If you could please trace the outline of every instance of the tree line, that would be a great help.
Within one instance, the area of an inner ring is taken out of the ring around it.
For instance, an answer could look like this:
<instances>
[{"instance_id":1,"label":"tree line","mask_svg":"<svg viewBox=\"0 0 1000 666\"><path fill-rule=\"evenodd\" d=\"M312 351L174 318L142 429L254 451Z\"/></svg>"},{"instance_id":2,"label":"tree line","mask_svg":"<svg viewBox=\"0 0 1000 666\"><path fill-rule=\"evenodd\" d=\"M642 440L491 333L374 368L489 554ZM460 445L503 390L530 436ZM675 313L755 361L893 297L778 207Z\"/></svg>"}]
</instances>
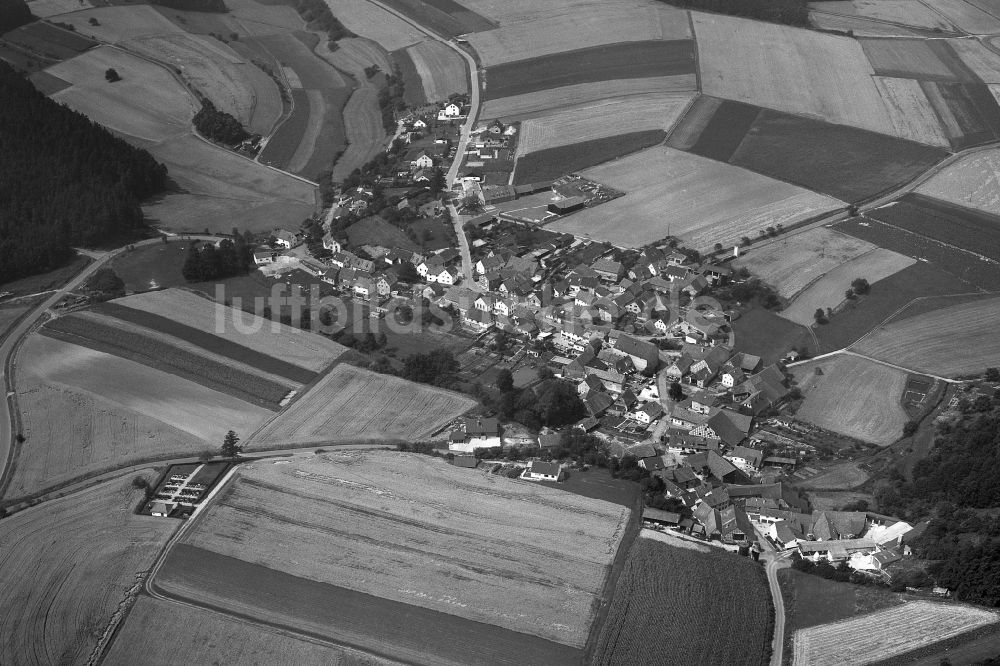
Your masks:
<instances>
[{"instance_id":1,"label":"tree line","mask_svg":"<svg viewBox=\"0 0 1000 666\"><path fill-rule=\"evenodd\" d=\"M230 114L217 109L208 98L201 99L202 107L193 118L193 123L198 132L209 139L232 146L241 142L250 136L238 120Z\"/></svg>"},{"instance_id":2,"label":"tree line","mask_svg":"<svg viewBox=\"0 0 1000 666\"><path fill-rule=\"evenodd\" d=\"M167 168L155 161L147 151L135 148L84 116L50 100L8 64L0 61L0 155L0 245L0 283L57 268L73 256L73 245L91 246L132 235L144 225L140 201L166 189Z\"/></svg>"},{"instance_id":3,"label":"tree line","mask_svg":"<svg viewBox=\"0 0 1000 666\"><path fill-rule=\"evenodd\" d=\"M665 3L685 8L694 9L794 26L809 27L807 0L660 0Z\"/></svg>"}]
</instances>

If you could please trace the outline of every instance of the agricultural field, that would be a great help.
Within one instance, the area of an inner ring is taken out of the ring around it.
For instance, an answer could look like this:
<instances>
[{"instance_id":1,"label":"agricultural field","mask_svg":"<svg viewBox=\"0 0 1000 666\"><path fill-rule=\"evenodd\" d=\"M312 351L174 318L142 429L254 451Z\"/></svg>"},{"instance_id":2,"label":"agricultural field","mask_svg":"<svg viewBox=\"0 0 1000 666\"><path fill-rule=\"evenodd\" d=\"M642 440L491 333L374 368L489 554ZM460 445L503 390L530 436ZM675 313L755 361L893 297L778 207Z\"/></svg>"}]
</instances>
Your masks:
<instances>
[{"instance_id":1,"label":"agricultural field","mask_svg":"<svg viewBox=\"0 0 1000 666\"><path fill-rule=\"evenodd\" d=\"M73 85L52 95L52 99L69 106L108 128L138 139L157 142L189 133L191 120L198 109L194 99L166 69L133 55L104 45L48 69L48 73ZM123 79L112 84L106 81L105 73L108 68L114 68Z\"/></svg>"},{"instance_id":2,"label":"agricultural field","mask_svg":"<svg viewBox=\"0 0 1000 666\"><path fill-rule=\"evenodd\" d=\"M334 647L295 637L259 624L225 616L219 613L141 595L130 611L126 621L102 661L109 666L141 663L158 664L172 663L215 664L287 663L305 666L376 666L392 663L354 650Z\"/></svg>"},{"instance_id":3,"label":"agricultural field","mask_svg":"<svg viewBox=\"0 0 1000 666\"><path fill-rule=\"evenodd\" d=\"M373 41L389 52L401 49L424 40L426 35L410 23L387 11L375 3L350 0L327 0L327 4L336 18L350 31Z\"/></svg>"},{"instance_id":4,"label":"agricultural field","mask_svg":"<svg viewBox=\"0 0 1000 666\"><path fill-rule=\"evenodd\" d=\"M452 38L469 33L496 28L497 24L452 0L384 0L384 4L422 26L446 38Z\"/></svg>"},{"instance_id":5,"label":"agricultural field","mask_svg":"<svg viewBox=\"0 0 1000 666\"><path fill-rule=\"evenodd\" d=\"M631 41L691 39L690 25L687 12L670 6L656 3L639 6L635 3L625 6L620 3L605 3L587 6L585 11L560 10L539 5L537 9L548 12L524 21L504 25L499 29L469 34L467 38L487 68L504 63L560 53L577 49Z\"/></svg>"},{"instance_id":6,"label":"agricultural field","mask_svg":"<svg viewBox=\"0 0 1000 666\"><path fill-rule=\"evenodd\" d=\"M524 155L541 150L624 134L658 129L669 132L696 95L692 93L660 93L617 99L602 100L588 105L554 110L550 114L529 119L522 123L518 143L518 154Z\"/></svg>"},{"instance_id":7,"label":"agricultural field","mask_svg":"<svg viewBox=\"0 0 1000 666\"><path fill-rule=\"evenodd\" d=\"M793 664L797 666L818 666L871 663L924 647L997 622L1000 618L995 612L970 606L923 601L913 601L902 605L850 619L800 630L795 633Z\"/></svg>"},{"instance_id":8,"label":"agricultural field","mask_svg":"<svg viewBox=\"0 0 1000 666\"><path fill-rule=\"evenodd\" d=\"M741 256L732 262L735 268L746 268L776 289L781 297L791 299L818 278L838 266L875 249L875 245L834 231L825 227L818 227L805 232L786 235L777 240L741 249Z\"/></svg>"},{"instance_id":9,"label":"agricultural field","mask_svg":"<svg viewBox=\"0 0 1000 666\"><path fill-rule=\"evenodd\" d=\"M45 336L35 335L28 340L22 349L18 371L38 383L111 405L113 409L124 409L164 423L169 426L214 445L231 429L248 435L274 412L220 392L136 362ZM37 413L27 412L23 417L28 423L51 418L53 407L43 394L35 403ZM92 410L87 401L81 401L84 410ZM18 400L23 399L26 388L22 388ZM96 452L95 456L103 457L104 453Z\"/></svg>"},{"instance_id":10,"label":"agricultural field","mask_svg":"<svg viewBox=\"0 0 1000 666\"><path fill-rule=\"evenodd\" d=\"M814 314L817 309L836 309L845 299L845 293L851 286L852 281L858 278L866 279L871 284L886 278L917 262L913 258L881 248L876 248L834 267L800 291L789 306L780 313L783 318L808 327L814 323Z\"/></svg>"},{"instance_id":11,"label":"agricultural field","mask_svg":"<svg viewBox=\"0 0 1000 666\"><path fill-rule=\"evenodd\" d=\"M951 142L944 130L932 104L918 80L904 78L874 77L874 81L881 94L891 121L896 130L896 135L907 140L945 148L950 147Z\"/></svg>"},{"instance_id":12,"label":"agricultural field","mask_svg":"<svg viewBox=\"0 0 1000 666\"><path fill-rule=\"evenodd\" d=\"M840 434L882 446L889 445L901 436L903 426L908 419L900 403L907 374L879 363L848 354L839 355L794 366L791 370L798 386L806 398L796 414L796 418Z\"/></svg>"},{"instance_id":13,"label":"agricultural field","mask_svg":"<svg viewBox=\"0 0 1000 666\"><path fill-rule=\"evenodd\" d=\"M420 104L446 101L454 93L469 94L469 78L465 60L450 47L436 40L426 40L393 54L395 58L407 61L401 65L404 72L410 67L416 72L419 87L417 93L422 92L421 100L414 103ZM409 92L410 82L407 82L406 92Z\"/></svg>"},{"instance_id":14,"label":"agricultural field","mask_svg":"<svg viewBox=\"0 0 1000 666\"><path fill-rule=\"evenodd\" d=\"M1000 149L989 149L975 152L947 165L919 186L915 192L929 197L993 215L1000 216Z\"/></svg>"},{"instance_id":15,"label":"agricultural field","mask_svg":"<svg viewBox=\"0 0 1000 666\"><path fill-rule=\"evenodd\" d=\"M69 13L59 18L59 22L73 25L77 34L84 35L102 41L115 44L126 41L151 36L161 36L185 33L181 27L170 21L150 5L123 5L99 7ZM96 19L97 25L91 24L91 19ZM68 0L76 4L78 0Z\"/></svg>"},{"instance_id":16,"label":"agricultural field","mask_svg":"<svg viewBox=\"0 0 1000 666\"><path fill-rule=\"evenodd\" d=\"M866 216L923 237L942 242L977 255L984 256L994 261L1000 261L1000 216L966 208L945 202L940 202L922 195L909 193L896 202L867 212Z\"/></svg>"},{"instance_id":17,"label":"agricultural field","mask_svg":"<svg viewBox=\"0 0 1000 666\"><path fill-rule=\"evenodd\" d=\"M986 84L967 84L947 82L922 81L920 85L935 111L940 117L944 131L954 149L959 150L980 144L993 141L1000 137L1000 108L994 95Z\"/></svg>"},{"instance_id":18,"label":"agricultural field","mask_svg":"<svg viewBox=\"0 0 1000 666\"><path fill-rule=\"evenodd\" d=\"M42 18L47 18L88 8L94 6L86 0L31 0L27 4L32 14L37 17Z\"/></svg>"},{"instance_id":19,"label":"agricultural field","mask_svg":"<svg viewBox=\"0 0 1000 666\"><path fill-rule=\"evenodd\" d=\"M695 72L694 44L691 40L629 42L587 48L496 65L487 71L485 99L492 100L528 94L559 87L619 80L688 75Z\"/></svg>"},{"instance_id":20,"label":"agricultural field","mask_svg":"<svg viewBox=\"0 0 1000 666\"><path fill-rule=\"evenodd\" d=\"M812 11L809 15L811 25L822 30L831 30L843 32L852 31L856 37L898 37L902 36L919 37L940 36L935 33L926 29L906 27L877 20L822 12Z\"/></svg>"},{"instance_id":21,"label":"agricultural field","mask_svg":"<svg viewBox=\"0 0 1000 666\"><path fill-rule=\"evenodd\" d=\"M0 662L7 664L54 663L86 663L107 625L136 582L137 573L147 570L176 527L176 522L131 513L143 493L130 487L129 477L101 483L68 497L52 500L7 517L0 524L0 574L5 582L5 593L0 601L0 631L6 638L0 645ZM153 470L142 470L149 479Z\"/></svg>"},{"instance_id":22,"label":"agricultural field","mask_svg":"<svg viewBox=\"0 0 1000 666\"><path fill-rule=\"evenodd\" d=\"M567 107L588 104L600 100L632 96L643 96L651 94L691 92L698 88L695 74L672 76L610 80L589 84L578 84L486 101L481 107L480 119L500 118L506 122L531 117Z\"/></svg>"},{"instance_id":23,"label":"agricultural field","mask_svg":"<svg viewBox=\"0 0 1000 666\"><path fill-rule=\"evenodd\" d=\"M668 654L670 663L752 665L765 664L769 656L773 621L773 611L762 565L724 552L700 552L692 548L669 545L653 539L641 538L635 541L617 584L610 611L598 639L593 663L601 665L628 664L638 666L664 663L664 655Z\"/></svg>"},{"instance_id":24,"label":"agricultural field","mask_svg":"<svg viewBox=\"0 0 1000 666\"><path fill-rule=\"evenodd\" d=\"M346 351L345 347L322 336L303 331L241 311L234 298L234 307L227 307L211 300L181 289L167 289L116 299L113 304L171 320L178 326L185 326L221 338L226 342L248 348L253 351L313 372L318 372L330 365ZM218 353L219 348L209 347Z\"/></svg>"},{"instance_id":25,"label":"agricultural field","mask_svg":"<svg viewBox=\"0 0 1000 666\"><path fill-rule=\"evenodd\" d=\"M626 193L626 195L594 208L577 212L550 225L551 230L608 241L623 246L638 247L671 235L681 238L688 246L701 250L711 249L717 241L727 246L739 242L743 236L756 237L759 230L778 224L788 227L797 222L842 207L841 202L732 166L666 147L655 147L583 172L585 177ZM619 220L618 224L608 225L611 219ZM665 182L673 184L669 189L662 186Z\"/></svg>"},{"instance_id":26,"label":"agricultural field","mask_svg":"<svg viewBox=\"0 0 1000 666\"><path fill-rule=\"evenodd\" d=\"M800 114L829 122L891 135L895 131L872 79L874 73L859 43L852 39L784 26L737 18L695 13L693 19L698 52L702 89L705 94L796 114Z\"/></svg>"},{"instance_id":27,"label":"agricultural field","mask_svg":"<svg viewBox=\"0 0 1000 666\"><path fill-rule=\"evenodd\" d=\"M796 487L807 489L827 489L848 490L862 485L870 478L869 474L860 468L857 462L845 462L836 464L830 467L823 469L821 473L802 482L796 483Z\"/></svg>"},{"instance_id":28,"label":"agricultural field","mask_svg":"<svg viewBox=\"0 0 1000 666\"><path fill-rule=\"evenodd\" d=\"M948 43L962 60L965 65L972 70L981 81L987 84L1000 84L1000 56L989 49L981 42L973 40L954 40Z\"/></svg>"},{"instance_id":29,"label":"agricultural field","mask_svg":"<svg viewBox=\"0 0 1000 666\"><path fill-rule=\"evenodd\" d=\"M811 347L813 343L808 329L785 319L773 312L758 306L746 311L737 319L732 322L732 328L735 338L734 352L743 352L759 356L764 366L780 361L790 350Z\"/></svg>"},{"instance_id":30,"label":"agricultural field","mask_svg":"<svg viewBox=\"0 0 1000 666\"><path fill-rule=\"evenodd\" d=\"M2 37L6 44L46 61L57 62L73 58L95 47L97 43L85 37L43 21L36 21L4 33Z\"/></svg>"},{"instance_id":31,"label":"agricultural field","mask_svg":"<svg viewBox=\"0 0 1000 666\"><path fill-rule=\"evenodd\" d=\"M837 0L831 1L810 2L808 6L811 10L877 20L921 28L949 30L953 27L937 13L921 3L910 0Z\"/></svg>"},{"instance_id":32,"label":"agricultural field","mask_svg":"<svg viewBox=\"0 0 1000 666\"><path fill-rule=\"evenodd\" d=\"M1000 322L1000 298L978 300L911 316L904 310L891 322L879 327L852 347L854 351L898 365L920 371L947 377L963 376L981 373L985 367L1000 365L1000 336L995 335Z\"/></svg>"},{"instance_id":33,"label":"agricultural field","mask_svg":"<svg viewBox=\"0 0 1000 666\"><path fill-rule=\"evenodd\" d=\"M907 39L863 39L859 41L876 74L882 76L912 78L924 81L937 81L974 83L978 81L973 72L965 64L948 41L942 40Z\"/></svg>"},{"instance_id":34,"label":"agricultural field","mask_svg":"<svg viewBox=\"0 0 1000 666\"><path fill-rule=\"evenodd\" d=\"M11 328L20 317L37 305L37 302L23 301L17 304L9 305L6 304L0 308L0 341L7 335L7 331Z\"/></svg>"},{"instance_id":35,"label":"agricultural field","mask_svg":"<svg viewBox=\"0 0 1000 666\"><path fill-rule=\"evenodd\" d=\"M456 468L441 459L382 450L328 453L286 464L255 463L245 468L171 554L155 583L168 594L202 603L212 603L271 621L301 623L311 629L323 622L319 634L410 661L441 663L579 663L596 607L631 512L626 507L516 480ZM223 574L215 580L213 570L226 566L272 573L238 578ZM298 557L289 561L286 544L291 540L297 543ZM342 545L330 558L331 535ZM280 594L260 594L284 582ZM315 603L337 593L338 603ZM364 622L375 614L384 619L378 623ZM255 534L251 548L246 540L248 530ZM520 642L516 655L503 653ZM299 588L314 590L299 598Z\"/></svg>"},{"instance_id":36,"label":"agricultural field","mask_svg":"<svg viewBox=\"0 0 1000 666\"><path fill-rule=\"evenodd\" d=\"M378 44L370 39L357 37L340 39L336 43L338 48L334 51L321 49L322 44L317 48L317 52L328 62L340 70L348 73L360 81L365 79L364 69L369 66L374 65L384 72L392 71L393 63L389 53Z\"/></svg>"},{"instance_id":37,"label":"agricultural field","mask_svg":"<svg viewBox=\"0 0 1000 666\"><path fill-rule=\"evenodd\" d=\"M943 14L961 30L973 34L995 34L1000 32L1000 19L993 13L989 13L976 6L974 2L963 0L935 0L933 5L936 11Z\"/></svg>"},{"instance_id":38,"label":"agricultural field","mask_svg":"<svg viewBox=\"0 0 1000 666\"><path fill-rule=\"evenodd\" d=\"M459 394L342 364L332 370L303 396L291 404L285 412L266 426L255 440L257 446L336 442L378 440L423 440L474 405L474 401Z\"/></svg>"},{"instance_id":39,"label":"agricultural field","mask_svg":"<svg viewBox=\"0 0 1000 666\"><path fill-rule=\"evenodd\" d=\"M666 136L662 129L652 129L588 140L572 144L543 149L523 155L517 161L512 184L517 185L547 181L606 162L618 159L627 155L662 143Z\"/></svg>"}]
</instances>

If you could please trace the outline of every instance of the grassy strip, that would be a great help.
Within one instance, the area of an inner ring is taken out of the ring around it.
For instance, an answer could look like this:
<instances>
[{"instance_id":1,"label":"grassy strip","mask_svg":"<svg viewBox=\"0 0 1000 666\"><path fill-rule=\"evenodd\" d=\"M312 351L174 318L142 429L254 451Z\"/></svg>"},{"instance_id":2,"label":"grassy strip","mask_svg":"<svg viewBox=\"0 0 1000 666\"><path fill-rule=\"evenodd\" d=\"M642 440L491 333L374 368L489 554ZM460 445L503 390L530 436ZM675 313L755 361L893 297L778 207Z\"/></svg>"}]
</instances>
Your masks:
<instances>
[{"instance_id":1,"label":"grassy strip","mask_svg":"<svg viewBox=\"0 0 1000 666\"><path fill-rule=\"evenodd\" d=\"M41 333L51 337L135 361L274 411L279 409L278 405L290 389L278 383L231 367L207 358L187 352L153 338L128 334L112 327L70 316L56 318L40 329Z\"/></svg>"},{"instance_id":2,"label":"grassy strip","mask_svg":"<svg viewBox=\"0 0 1000 666\"><path fill-rule=\"evenodd\" d=\"M315 372L265 354L221 337L175 321L163 316L112 303L104 303L93 308L97 312L178 338L195 345L207 351L254 367L265 373L276 375L297 383L306 384L310 382L317 376Z\"/></svg>"},{"instance_id":3,"label":"grassy strip","mask_svg":"<svg viewBox=\"0 0 1000 666\"><path fill-rule=\"evenodd\" d=\"M662 142L667 135L663 130L658 129L629 133L536 151L519 158L515 169L514 184L517 185L552 180L560 176L616 159Z\"/></svg>"}]
</instances>

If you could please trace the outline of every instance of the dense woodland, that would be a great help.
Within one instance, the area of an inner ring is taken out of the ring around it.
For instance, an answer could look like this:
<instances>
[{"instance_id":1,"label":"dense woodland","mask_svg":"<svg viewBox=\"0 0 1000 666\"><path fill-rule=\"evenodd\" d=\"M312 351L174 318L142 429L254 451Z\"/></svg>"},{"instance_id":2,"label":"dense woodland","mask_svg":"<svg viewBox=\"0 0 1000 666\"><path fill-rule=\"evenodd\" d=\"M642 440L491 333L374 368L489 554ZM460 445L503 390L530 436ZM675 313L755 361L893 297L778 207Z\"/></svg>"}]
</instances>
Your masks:
<instances>
[{"instance_id":1,"label":"dense woodland","mask_svg":"<svg viewBox=\"0 0 1000 666\"><path fill-rule=\"evenodd\" d=\"M13 29L30 22L35 19L24 0L0 0L0 33L6 32Z\"/></svg>"},{"instance_id":2,"label":"dense woodland","mask_svg":"<svg viewBox=\"0 0 1000 666\"><path fill-rule=\"evenodd\" d=\"M250 136L238 120L230 114L217 109L209 99L202 98L202 107L193 118L193 123L198 132L210 139L231 146L237 144Z\"/></svg>"},{"instance_id":3,"label":"dense woodland","mask_svg":"<svg viewBox=\"0 0 1000 666\"><path fill-rule=\"evenodd\" d=\"M343 38L354 37L354 33L350 32L332 13L325 0L288 0L288 4L292 5L309 27L324 31L327 35L331 49L336 49L335 41Z\"/></svg>"},{"instance_id":4,"label":"dense woodland","mask_svg":"<svg viewBox=\"0 0 1000 666\"><path fill-rule=\"evenodd\" d=\"M809 26L807 0L660 0L666 3L681 7L707 11L734 16L761 20L770 22L804 27Z\"/></svg>"},{"instance_id":5,"label":"dense woodland","mask_svg":"<svg viewBox=\"0 0 1000 666\"><path fill-rule=\"evenodd\" d=\"M193 242L188 251L182 270L185 280L198 282L216 280L248 273L254 265L252 248L244 237L234 231L234 240L224 239L217 246L211 243L199 244Z\"/></svg>"},{"instance_id":6,"label":"dense woodland","mask_svg":"<svg viewBox=\"0 0 1000 666\"><path fill-rule=\"evenodd\" d=\"M165 189L167 170L145 151L135 148L84 116L48 99L5 62L0 64L0 170L0 283L53 269L73 256L72 245L92 245L132 235L144 225L140 201Z\"/></svg>"}]
</instances>

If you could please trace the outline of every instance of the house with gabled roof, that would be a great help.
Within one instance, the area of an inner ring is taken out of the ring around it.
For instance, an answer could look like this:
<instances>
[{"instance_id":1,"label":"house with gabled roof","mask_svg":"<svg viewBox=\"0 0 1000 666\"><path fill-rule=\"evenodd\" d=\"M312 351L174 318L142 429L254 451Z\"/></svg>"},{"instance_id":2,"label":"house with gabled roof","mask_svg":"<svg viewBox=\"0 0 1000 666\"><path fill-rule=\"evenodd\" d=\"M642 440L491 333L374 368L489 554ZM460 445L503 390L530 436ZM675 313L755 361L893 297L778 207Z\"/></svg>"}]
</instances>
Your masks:
<instances>
[{"instance_id":1,"label":"house with gabled roof","mask_svg":"<svg viewBox=\"0 0 1000 666\"><path fill-rule=\"evenodd\" d=\"M724 456L742 470L749 474L753 474L760 468L763 456L763 451L746 447L738 444L733 450Z\"/></svg>"},{"instance_id":2,"label":"house with gabled roof","mask_svg":"<svg viewBox=\"0 0 1000 666\"><path fill-rule=\"evenodd\" d=\"M550 481L559 481L562 475L561 466L558 462L531 461L526 469L522 473L521 478L527 480Z\"/></svg>"},{"instance_id":3,"label":"house with gabled roof","mask_svg":"<svg viewBox=\"0 0 1000 666\"><path fill-rule=\"evenodd\" d=\"M751 414L757 414L777 404L788 395L789 390L785 385L786 379L784 373L775 365L770 365L732 389L734 399Z\"/></svg>"},{"instance_id":4,"label":"house with gabled roof","mask_svg":"<svg viewBox=\"0 0 1000 666\"><path fill-rule=\"evenodd\" d=\"M643 341L628 335L620 335L615 345L615 349L624 354L628 355L631 359L637 370L642 371L646 370L655 371L659 363L659 349L652 343Z\"/></svg>"},{"instance_id":5,"label":"house with gabled roof","mask_svg":"<svg viewBox=\"0 0 1000 666\"><path fill-rule=\"evenodd\" d=\"M689 434L721 440L724 444L730 447L735 447L745 440L750 430L752 423L752 418L728 409L720 409L710 416L701 424L691 429Z\"/></svg>"}]
</instances>

